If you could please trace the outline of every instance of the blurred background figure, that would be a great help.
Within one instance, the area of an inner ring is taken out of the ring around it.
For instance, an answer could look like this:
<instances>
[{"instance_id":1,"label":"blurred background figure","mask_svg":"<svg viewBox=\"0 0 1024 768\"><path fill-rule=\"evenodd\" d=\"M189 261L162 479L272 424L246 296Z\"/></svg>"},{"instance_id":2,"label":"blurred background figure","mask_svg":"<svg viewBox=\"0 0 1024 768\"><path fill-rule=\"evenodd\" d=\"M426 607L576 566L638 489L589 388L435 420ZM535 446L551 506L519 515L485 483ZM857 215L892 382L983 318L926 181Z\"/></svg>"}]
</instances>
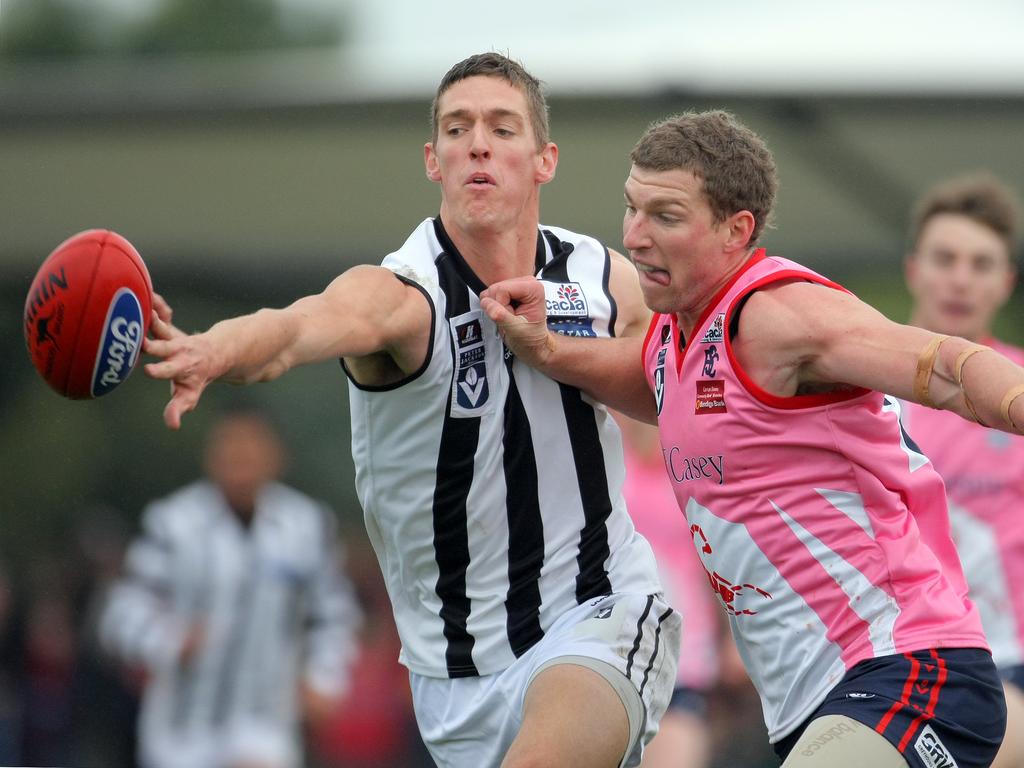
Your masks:
<instances>
[{"instance_id":1,"label":"blurred background figure","mask_svg":"<svg viewBox=\"0 0 1024 768\"><path fill-rule=\"evenodd\" d=\"M667 602L683 616L683 630L676 688L657 735L645 751L644 768L706 768L710 763L711 743L707 720L708 706L707 695L718 675L717 648L722 628L707 576L694 550L693 539L677 504L667 477L656 427L616 414L616 419L623 432L626 478L623 490L629 512L637 529L650 543L654 551Z\"/></svg>"},{"instance_id":2,"label":"blurred background figure","mask_svg":"<svg viewBox=\"0 0 1024 768\"><path fill-rule=\"evenodd\" d=\"M265 417L254 411L230 413L219 420L208 435L205 456L205 478L151 504L144 512L142 534L129 548L123 580L113 587L99 625L103 644L146 678L139 724L139 760L147 768L291 768L302 763L300 723L324 720L345 688L360 617L350 585L340 570L334 520L319 503L276 481L282 469L283 451L278 436Z\"/></svg>"},{"instance_id":3,"label":"blurred background figure","mask_svg":"<svg viewBox=\"0 0 1024 768\"><path fill-rule=\"evenodd\" d=\"M1024 438L966 422L950 412L910 404L904 420L909 433L945 479L953 531L973 599L979 609L995 661L1005 682L1008 718L1005 740L994 764L998 768L1024 766L1024 515ZM1024 365L1024 351L992 337L995 316L1011 297L1017 278L1015 255L1019 242L1020 203L1012 190L989 174L957 177L927 190L916 206L911 233L911 248L905 262L906 282L913 300L910 323L935 332L960 336L991 347Z\"/></svg>"}]
</instances>

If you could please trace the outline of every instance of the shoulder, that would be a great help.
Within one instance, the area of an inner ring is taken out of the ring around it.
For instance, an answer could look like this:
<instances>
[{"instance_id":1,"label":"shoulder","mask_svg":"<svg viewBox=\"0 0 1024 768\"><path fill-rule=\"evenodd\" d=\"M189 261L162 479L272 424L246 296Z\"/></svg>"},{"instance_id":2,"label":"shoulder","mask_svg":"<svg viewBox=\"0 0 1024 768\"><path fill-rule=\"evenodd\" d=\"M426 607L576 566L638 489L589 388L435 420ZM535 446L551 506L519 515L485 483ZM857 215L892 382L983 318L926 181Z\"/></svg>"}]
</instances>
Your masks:
<instances>
[{"instance_id":1,"label":"shoulder","mask_svg":"<svg viewBox=\"0 0 1024 768\"><path fill-rule=\"evenodd\" d=\"M305 530L316 540L320 540L324 535L333 534L335 527L335 518L330 509L323 503L296 489L282 483L271 483L263 492L268 506L275 514L285 516Z\"/></svg>"},{"instance_id":2,"label":"shoulder","mask_svg":"<svg viewBox=\"0 0 1024 768\"><path fill-rule=\"evenodd\" d=\"M188 535L188 531L203 523L216 513L222 503L219 493L211 484L205 481L197 481L181 488L165 497L153 501L144 509L142 519L143 527L152 533L165 537L172 537L176 535Z\"/></svg>"}]
</instances>

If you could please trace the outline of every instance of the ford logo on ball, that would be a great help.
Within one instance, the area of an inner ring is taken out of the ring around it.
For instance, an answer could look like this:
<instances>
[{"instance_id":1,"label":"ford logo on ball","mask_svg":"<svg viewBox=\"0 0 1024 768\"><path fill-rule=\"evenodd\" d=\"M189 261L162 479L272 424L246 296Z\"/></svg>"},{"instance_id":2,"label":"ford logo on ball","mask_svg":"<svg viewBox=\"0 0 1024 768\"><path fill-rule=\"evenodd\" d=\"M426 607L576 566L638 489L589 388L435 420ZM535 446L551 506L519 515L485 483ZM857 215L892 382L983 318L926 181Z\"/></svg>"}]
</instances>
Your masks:
<instances>
[{"instance_id":1,"label":"ford logo on ball","mask_svg":"<svg viewBox=\"0 0 1024 768\"><path fill-rule=\"evenodd\" d=\"M104 326L104 331L97 355L92 381L91 392L93 397L99 397L108 393L121 383L126 380L137 362L141 346L143 330L141 305L135 294L129 288L120 288L112 299Z\"/></svg>"}]
</instances>

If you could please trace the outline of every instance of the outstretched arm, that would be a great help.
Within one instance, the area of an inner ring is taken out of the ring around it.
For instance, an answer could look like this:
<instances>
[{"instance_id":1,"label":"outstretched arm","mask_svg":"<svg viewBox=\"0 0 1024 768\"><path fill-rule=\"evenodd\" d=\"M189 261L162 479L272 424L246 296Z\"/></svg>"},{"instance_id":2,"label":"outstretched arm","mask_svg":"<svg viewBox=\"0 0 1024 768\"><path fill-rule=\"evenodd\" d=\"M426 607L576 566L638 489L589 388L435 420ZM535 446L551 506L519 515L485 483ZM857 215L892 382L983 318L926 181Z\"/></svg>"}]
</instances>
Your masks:
<instances>
[{"instance_id":1,"label":"outstretched arm","mask_svg":"<svg viewBox=\"0 0 1024 768\"><path fill-rule=\"evenodd\" d=\"M183 414L195 408L207 384L220 378L237 384L272 380L295 366L332 358L386 355L405 373L416 369L425 355L429 330L430 308L422 294L382 267L360 266L349 270L332 282L321 294L305 297L282 309L262 309L252 314L221 321L202 334L187 335L171 325L169 309L161 299L151 326L153 338L145 340L144 351L163 360L145 365L147 376L172 381L172 397L163 414L168 427L178 429Z\"/></svg>"},{"instance_id":2,"label":"outstretched arm","mask_svg":"<svg viewBox=\"0 0 1024 768\"><path fill-rule=\"evenodd\" d=\"M641 357L643 337L649 324L650 312L644 305L633 266L619 254L612 252L611 290L619 309L615 339L566 337L549 331L547 327L545 297L542 283L533 277L512 279L491 285L481 296L481 306L499 326L506 343L516 356L554 379L576 387L590 396L636 419L656 424L656 405L643 371Z\"/></svg>"},{"instance_id":3,"label":"outstretched arm","mask_svg":"<svg viewBox=\"0 0 1024 768\"><path fill-rule=\"evenodd\" d=\"M998 429L1021 433L1024 426L1024 369L997 352L958 337L943 337L926 330L893 322L873 308L848 294L808 282L793 282L758 291L750 298L740 318L740 334L733 344L739 361L759 384L774 394L791 395L800 387L824 387L841 383L877 390L929 406L953 411L964 417Z\"/></svg>"}]
</instances>

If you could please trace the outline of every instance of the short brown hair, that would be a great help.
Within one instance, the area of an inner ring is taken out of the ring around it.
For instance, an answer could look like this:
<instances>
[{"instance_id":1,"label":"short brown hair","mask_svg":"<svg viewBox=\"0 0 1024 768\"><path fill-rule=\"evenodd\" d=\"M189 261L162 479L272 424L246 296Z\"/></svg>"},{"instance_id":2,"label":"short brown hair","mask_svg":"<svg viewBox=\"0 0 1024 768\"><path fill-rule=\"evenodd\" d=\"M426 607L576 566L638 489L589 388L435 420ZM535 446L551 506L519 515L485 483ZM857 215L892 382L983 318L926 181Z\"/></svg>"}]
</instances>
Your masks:
<instances>
[{"instance_id":1,"label":"short brown hair","mask_svg":"<svg viewBox=\"0 0 1024 768\"><path fill-rule=\"evenodd\" d=\"M454 65L442 78L431 105L431 119L432 141L436 144L439 130L438 117L438 107L441 96L454 84L464 79L475 76L485 76L500 77L523 92L527 102L530 122L539 148L547 144L549 139L548 107L542 89L543 85L541 81L530 74L520 63L498 53L490 52L474 55Z\"/></svg>"},{"instance_id":2,"label":"short brown hair","mask_svg":"<svg viewBox=\"0 0 1024 768\"><path fill-rule=\"evenodd\" d=\"M721 222L738 211L746 210L754 214L755 224L749 243L754 244L766 226L771 226L773 205L778 187L776 165L771 152L761 138L726 111L714 110L703 112L688 112L670 117L652 124L640 138L630 155L633 164L644 169L659 171L682 169L693 173L703 181L703 189L716 221Z\"/></svg>"},{"instance_id":3,"label":"short brown hair","mask_svg":"<svg viewBox=\"0 0 1024 768\"><path fill-rule=\"evenodd\" d=\"M1002 240L1011 256L1015 253L1019 239L1020 202L1015 193L1006 185L989 172L979 172L950 179L931 188L920 198L915 206L910 235L912 249L916 247L925 226L932 217L942 214L954 214L964 216L990 229Z\"/></svg>"}]
</instances>

